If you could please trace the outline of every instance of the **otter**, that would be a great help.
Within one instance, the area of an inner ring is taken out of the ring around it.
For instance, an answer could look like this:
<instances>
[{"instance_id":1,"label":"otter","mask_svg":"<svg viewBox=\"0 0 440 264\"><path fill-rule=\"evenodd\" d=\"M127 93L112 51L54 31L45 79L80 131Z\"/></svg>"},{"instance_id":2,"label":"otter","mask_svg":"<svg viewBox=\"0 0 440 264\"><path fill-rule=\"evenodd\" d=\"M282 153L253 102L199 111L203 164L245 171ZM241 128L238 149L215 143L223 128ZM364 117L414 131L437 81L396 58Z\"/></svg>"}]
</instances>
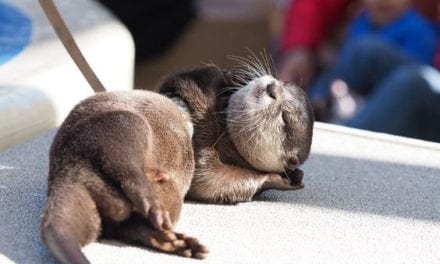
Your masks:
<instances>
[{"instance_id":1,"label":"otter","mask_svg":"<svg viewBox=\"0 0 440 264\"><path fill-rule=\"evenodd\" d=\"M99 93L81 102L72 110L55 135L50 151L50 161L48 183L48 195L41 226L43 240L58 260L64 263L89 263L79 247L92 242L101 237L142 245L187 257L202 258L207 256L208 250L194 238L173 231L173 227L178 220L185 195L189 188L194 171L194 157L191 141L191 136L186 119L171 100L156 93L136 90L127 92L111 92Z\"/></svg>"},{"instance_id":2,"label":"otter","mask_svg":"<svg viewBox=\"0 0 440 264\"><path fill-rule=\"evenodd\" d=\"M234 77L213 65L171 76L161 86L163 92L169 95L174 101L155 93L145 91L107 92L83 56L52 0L39 0L43 9L68 52L94 91L99 93L79 103L69 114L55 135L50 151L50 157L47 198L41 224L41 237L57 259L63 263L89 263L81 251L81 247L102 237L134 243L187 257L205 258L209 250L196 239L172 230L178 220L185 195L189 192L189 197L208 201L237 202L251 199L256 192L272 188L291 190L302 188L302 171L297 168L307 157L310 150L313 122L313 114L305 97L295 86L283 84L264 72L263 67L250 61L243 61L247 70L237 72L235 79L243 84L239 91L233 93ZM275 132L274 141L270 144L267 137ZM191 116L184 114L186 108L190 108ZM282 171L290 177L284 179L281 175ZM269 102L265 95L271 97L275 102ZM264 121L264 125L255 126L259 121ZM192 137L193 130L198 135ZM255 148L252 152L249 143Z\"/></svg>"},{"instance_id":3,"label":"otter","mask_svg":"<svg viewBox=\"0 0 440 264\"><path fill-rule=\"evenodd\" d=\"M146 91L108 92L85 59L52 0L38 0L46 15L69 54L92 88L97 94L79 103L69 114L55 135L50 151L50 157L47 198L41 224L41 237L55 257L62 263L88 263L87 259L81 251L81 247L102 237L138 244L187 257L205 258L209 250L194 238L172 231L180 215L184 197L189 188L194 171L194 157L191 141L191 130L185 117L171 100L159 94Z\"/></svg>"},{"instance_id":4,"label":"otter","mask_svg":"<svg viewBox=\"0 0 440 264\"><path fill-rule=\"evenodd\" d=\"M243 76L242 72L224 70L213 64L173 74L164 79L158 89L163 95L146 91L114 92L99 93L81 102L72 110L59 129L51 145L48 185L48 196L42 222L42 238L57 259L64 263L88 263L80 247L103 237L146 246L187 257L205 258L209 250L196 239L173 231L180 214L184 198L214 203L236 203L250 200L258 193L269 189L294 190L303 188L303 172L298 168L307 158L310 151L313 126L313 113L304 92L295 85L282 83L270 74L261 74L257 76Z\"/></svg>"},{"instance_id":5,"label":"otter","mask_svg":"<svg viewBox=\"0 0 440 264\"><path fill-rule=\"evenodd\" d=\"M307 158L310 152L312 140L314 117L311 105L302 89L291 83L285 83L275 78L267 59L262 63L255 55L247 58L234 57L239 67L234 70L225 70L213 65L207 65L180 72L164 78L158 87L158 91L171 99L181 106L181 109L186 111L194 127L192 142L195 156L195 173L186 198L211 203L235 203L249 201L257 194L268 189L295 190L305 187L302 182L303 171L298 168Z\"/></svg>"},{"instance_id":6,"label":"otter","mask_svg":"<svg viewBox=\"0 0 440 264\"><path fill-rule=\"evenodd\" d=\"M159 86L159 90L163 95L146 91L114 92L99 93L81 102L72 110L59 129L51 145L48 185L48 196L42 222L42 238L57 259L64 263L88 263L87 259L81 251L81 247L102 237L146 246L187 257L205 258L209 250L196 239L173 231L180 214L184 198L214 203L236 203L250 200L258 193L269 189L294 190L303 188L303 172L298 168L307 158L310 151L313 126L313 113L304 92L295 85L283 83L267 73L256 76L243 76L243 72L223 70L213 64L173 74L164 79Z\"/></svg>"}]
</instances>

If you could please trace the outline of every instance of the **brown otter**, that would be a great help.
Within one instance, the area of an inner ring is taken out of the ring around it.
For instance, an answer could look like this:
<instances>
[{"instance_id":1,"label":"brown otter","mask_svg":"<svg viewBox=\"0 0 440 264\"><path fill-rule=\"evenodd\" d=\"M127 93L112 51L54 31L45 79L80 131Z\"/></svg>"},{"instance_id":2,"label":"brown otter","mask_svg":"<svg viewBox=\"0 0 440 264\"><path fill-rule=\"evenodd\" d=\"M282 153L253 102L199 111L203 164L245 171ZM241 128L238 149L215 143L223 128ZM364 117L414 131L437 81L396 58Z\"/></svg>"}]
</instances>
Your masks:
<instances>
[{"instance_id":1,"label":"brown otter","mask_svg":"<svg viewBox=\"0 0 440 264\"><path fill-rule=\"evenodd\" d=\"M194 172L194 156L189 128L185 124L190 123L171 101L160 95L149 92L134 91L123 93L102 93L85 100L73 109L58 131L51 148L48 187L48 196L42 222L42 238L57 259L64 263L88 263L80 247L102 236L139 244L188 257L204 258L209 251L195 239L171 231L179 216L184 196L189 189ZM227 73L214 66L175 75L163 83L162 90L177 98L176 102L189 107L197 135L193 143L197 162L195 178L191 186L190 197L208 201L235 202L249 200L255 193L269 188L288 189L302 188L302 172L297 168L306 158L310 149L313 118L304 96L295 87L285 92L284 85L269 76L253 76L252 81L246 82L246 74L240 74L235 77L246 85L233 95L227 88L235 84ZM95 91L105 90L83 57L53 4L50 0L40 0L44 9L70 54ZM258 122L257 117L268 118L260 130L253 130ZM286 168L290 169L290 181L279 175ZM276 132L274 144L266 144L271 132ZM250 141L257 149L255 156L247 145ZM269 102L262 96L268 94L276 103ZM262 73L259 69L250 67L251 72ZM263 107L253 107L257 103L263 103ZM280 125L279 116L283 119L284 125Z\"/></svg>"},{"instance_id":2,"label":"brown otter","mask_svg":"<svg viewBox=\"0 0 440 264\"><path fill-rule=\"evenodd\" d=\"M190 185L194 170L194 160L190 133L186 126L186 119L171 100L156 93L144 91L100 93L83 101L74 108L59 129L51 147L48 186L48 196L42 222L42 238L55 256L63 263L89 263L79 248L101 236L151 247L164 251L188 257L204 258L209 251L195 239L172 231L173 226L179 217L184 197Z\"/></svg>"},{"instance_id":3,"label":"brown otter","mask_svg":"<svg viewBox=\"0 0 440 264\"><path fill-rule=\"evenodd\" d=\"M193 141L196 165L194 177L187 198L208 202L233 203L251 200L255 194L268 189L293 190L303 188L302 180L303 172L298 168L308 157L311 145L314 118L311 106L304 92L297 86L279 81L270 74L269 67L265 67L254 57L247 59L237 59L242 68L234 71L224 71L213 64L181 72L165 78L159 86L158 90L186 108L194 126Z\"/></svg>"},{"instance_id":4,"label":"brown otter","mask_svg":"<svg viewBox=\"0 0 440 264\"><path fill-rule=\"evenodd\" d=\"M304 162L310 151L313 123L313 114L304 93L296 86L282 83L269 75L255 76L245 82L242 73L225 71L213 65L209 65L172 75L161 84L160 90L175 101L155 93L144 91L101 93L83 101L73 109L58 131L51 148L47 203L42 222L42 237L55 256L64 263L86 263L87 260L80 250L81 246L96 240L100 236L135 243L188 257L205 258L209 251L195 239L172 231L172 227L178 219L185 194L190 198L210 202L233 203L250 200L256 193L271 188L289 190L302 188L302 171L297 167ZM189 108L189 117L178 110L179 104L182 109ZM191 140L192 128L195 134Z\"/></svg>"},{"instance_id":5,"label":"brown otter","mask_svg":"<svg viewBox=\"0 0 440 264\"><path fill-rule=\"evenodd\" d=\"M145 91L132 91L130 92L106 93L98 94L83 101L72 110L57 132L51 147L48 186L48 196L41 226L43 240L58 260L64 263L89 263L79 247L95 240L101 236L152 247L164 251L188 257L205 258L209 251L195 239L172 231L173 226L178 220L184 197L190 185L194 170L194 161L190 132L186 126L186 118L170 100L163 96ZM68 52L95 92L104 92L105 88L87 63L52 0L40 0L40 4Z\"/></svg>"}]
</instances>

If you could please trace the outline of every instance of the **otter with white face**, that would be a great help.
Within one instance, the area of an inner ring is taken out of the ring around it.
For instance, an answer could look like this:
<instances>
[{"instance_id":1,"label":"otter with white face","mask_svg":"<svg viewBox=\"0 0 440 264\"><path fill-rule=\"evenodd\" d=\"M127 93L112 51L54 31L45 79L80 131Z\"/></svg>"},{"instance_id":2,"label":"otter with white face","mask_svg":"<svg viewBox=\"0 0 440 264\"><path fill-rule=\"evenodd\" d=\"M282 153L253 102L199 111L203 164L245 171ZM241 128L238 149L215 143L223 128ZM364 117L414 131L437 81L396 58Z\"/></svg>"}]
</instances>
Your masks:
<instances>
[{"instance_id":1,"label":"otter with white face","mask_svg":"<svg viewBox=\"0 0 440 264\"><path fill-rule=\"evenodd\" d=\"M295 85L281 82L270 74L269 68L252 60L237 59L243 68L232 71L226 71L214 65L210 65L181 72L164 79L158 90L175 101L185 105L194 129L192 140L196 164L194 176L187 197L191 199L217 203L234 203L251 200L256 193L269 189L294 190L303 188L302 179L303 173L298 167L307 159L311 146L314 117L312 109L304 92Z\"/></svg>"},{"instance_id":2,"label":"otter with white face","mask_svg":"<svg viewBox=\"0 0 440 264\"><path fill-rule=\"evenodd\" d=\"M253 80L231 95L227 109L227 127L231 138L240 154L256 169L268 172L283 172L287 169L295 170L305 160L310 149L312 134L313 114L304 92L298 87L292 84L284 83L269 75L264 75Z\"/></svg>"}]
</instances>

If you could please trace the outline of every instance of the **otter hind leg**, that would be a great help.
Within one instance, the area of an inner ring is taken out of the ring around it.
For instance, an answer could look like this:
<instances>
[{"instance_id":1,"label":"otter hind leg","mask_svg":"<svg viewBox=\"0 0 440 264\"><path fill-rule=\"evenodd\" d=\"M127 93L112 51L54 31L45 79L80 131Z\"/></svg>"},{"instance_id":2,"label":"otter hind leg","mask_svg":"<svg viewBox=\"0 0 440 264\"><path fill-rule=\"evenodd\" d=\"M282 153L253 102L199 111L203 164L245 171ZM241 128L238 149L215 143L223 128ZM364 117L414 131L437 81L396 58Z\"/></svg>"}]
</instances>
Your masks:
<instances>
[{"instance_id":1,"label":"otter hind leg","mask_svg":"<svg viewBox=\"0 0 440 264\"><path fill-rule=\"evenodd\" d=\"M143 246L149 247L164 252L192 258L201 259L205 259L210 251L196 239L170 230L160 230L153 228L153 226L140 215L135 215L128 220L118 225L107 228L106 235L110 238L121 240L130 243L134 243Z\"/></svg>"},{"instance_id":2,"label":"otter hind leg","mask_svg":"<svg viewBox=\"0 0 440 264\"><path fill-rule=\"evenodd\" d=\"M88 189L91 195L95 201L100 214L104 220L102 221L109 220L115 222L121 222L129 218L133 210L133 206L122 191L113 184L105 181L102 177L96 176L98 177L90 177L86 183Z\"/></svg>"},{"instance_id":3,"label":"otter hind leg","mask_svg":"<svg viewBox=\"0 0 440 264\"><path fill-rule=\"evenodd\" d=\"M172 222L168 212L164 207L152 183L145 174L141 167L133 164L128 160L122 159L116 161L108 158L109 167L104 168L104 173L113 179L120 185L122 194L127 200L120 199L116 196L113 198L124 203L127 202L132 206L130 211L134 211L138 212L152 223L155 228L160 229L172 229ZM108 204L108 207L116 208L114 204ZM110 216L114 220L118 221L114 216ZM121 208L127 208L122 204ZM118 220L122 220L125 218L121 218ZM108 195L112 195L109 192Z\"/></svg>"},{"instance_id":4,"label":"otter hind leg","mask_svg":"<svg viewBox=\"0 0 440 264\"><path fill-rule=\"evenodd\" d=\"M153 132L147 120L138 114L126 111L116 111L99 115L88 124L93 127L92 131L97 134L98 148L98 157L93 157L100 165L100 170L104 177L117 184L130 202L134 211L138 212L151 221L152 224L158 229L172 229L172 223L169 214L164 208L157 194L152 181L149 176L151 170L155 171L156 162L154 158L154 153L152 140L153 136ZM164 175L161 180L168 180Z\"/></svg>"}]
</instances>

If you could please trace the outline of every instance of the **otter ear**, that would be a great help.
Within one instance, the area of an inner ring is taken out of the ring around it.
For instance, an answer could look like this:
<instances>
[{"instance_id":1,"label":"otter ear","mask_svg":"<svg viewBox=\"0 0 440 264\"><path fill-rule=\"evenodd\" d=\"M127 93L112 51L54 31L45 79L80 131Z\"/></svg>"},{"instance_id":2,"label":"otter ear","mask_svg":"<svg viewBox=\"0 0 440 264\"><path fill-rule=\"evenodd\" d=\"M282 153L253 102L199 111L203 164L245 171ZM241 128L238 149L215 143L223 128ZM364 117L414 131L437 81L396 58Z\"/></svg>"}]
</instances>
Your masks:
<instances>
[{"instance_id":1,"label":"otter ear","mask_svg":"<svg viewBox=\"0 0 440 264\"><path fill-rule=\"evenodd\" d=\"M225 85L231 87L243 86L247 84L246 83L245 81L242 77L241 78L242 74L239 74L233 71L227 70L223 70L223 74L225 78L226 82Z\"/></svg>"},{"instance_id":2,"label":"otter ear","mask_svg":"<svg viewBox=\"0 0 440 264\"><path fill-rule=\"evenodd\" d=\"M162 172L158 172L155 176L154 180L155 180L156 183L163 183L169 180L170 178L171 177L167 174Z\"/></svg>"},{"instance_id":3,"label":"otter ear","mask_svg":"<svg viewBox=\"0 0 440 264\"><path fill-rule=\"evenodd\" d=\"M227 70L222 70L222 72L224 76L226 81L226 85L228 86L232 86L234 83L234 75L231 71Z\"/></svg>"},{"instance_id":4,"label":"otter ear","mask_svg":"<svg viewBox=\"0 0 440 264\"><path fill-rule=\"evenodd\" d=\"M289 158L287 162L287 168L291 170L294 170L299 167L300 163L298 158L296 157L298 156L293 156Z\"/></svg>"}]
</instances>

